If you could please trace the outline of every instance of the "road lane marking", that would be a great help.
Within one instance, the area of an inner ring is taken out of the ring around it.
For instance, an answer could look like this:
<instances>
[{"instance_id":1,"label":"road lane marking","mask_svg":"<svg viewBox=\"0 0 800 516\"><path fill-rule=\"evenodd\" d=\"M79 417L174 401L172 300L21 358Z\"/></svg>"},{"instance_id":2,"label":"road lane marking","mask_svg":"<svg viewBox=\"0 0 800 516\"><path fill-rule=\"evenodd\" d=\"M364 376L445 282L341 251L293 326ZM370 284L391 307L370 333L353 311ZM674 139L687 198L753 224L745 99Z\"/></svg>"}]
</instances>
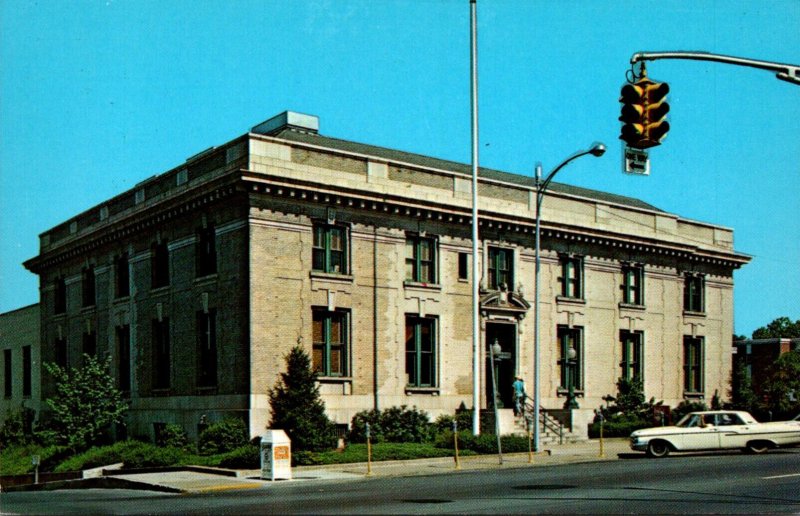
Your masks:
<instances>
[{"instance_id":1,"label":"road lane marking","mask_svg":"<svg viewBox=\"0 0 800 516\"><path fill-rule=\"evenodd\" d=\"M800 476L800 472L795 474L791 474L781 475L776 476L762 477L762 479L776 479L781 478L796 477Z\"/></svg>"}]
</instances>

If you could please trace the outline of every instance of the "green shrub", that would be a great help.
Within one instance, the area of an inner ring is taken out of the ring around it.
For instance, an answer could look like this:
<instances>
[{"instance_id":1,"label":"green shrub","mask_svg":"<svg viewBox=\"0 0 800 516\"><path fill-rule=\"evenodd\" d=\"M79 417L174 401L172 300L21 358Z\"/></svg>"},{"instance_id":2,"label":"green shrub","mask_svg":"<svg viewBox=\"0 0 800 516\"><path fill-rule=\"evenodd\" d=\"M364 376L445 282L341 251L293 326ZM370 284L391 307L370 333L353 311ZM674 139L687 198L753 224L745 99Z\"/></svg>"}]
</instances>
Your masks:
<instances>
[{"instance_id":1,"label":"green shrub","mask_svg":"<svg viewBox=\"0 0 800 516\"><path fill-rule=\"evenodd\" d=\"M241 419L233 418L226 418L222 420L212 424L202 431L198 439L198 450L201 455L210 455L228 452L248 444L249 440L248 430Z\"/></svg>"},{"instance_id":2,"label":"green shrub","mask_svg":"<svg viewBox=\"0 0 800 516\"><path fill-rule=\"evenodd\" d=\"M248 443L247 445L237 448L223 455L219 460L219 467L235 469L257 469L261 467L260 460L260 448Z\"/></svg>"},{"instance_id":3,"label":"green shrub","mask_svg":"<svg viewBox=\"0 0 800 516\"><path fill-rule=\"evenodd\" d=\"M194 456L181 449L170 447L163 448L152 444L131 440L119 442L109 446L95 447L61 462L54 470L58 472L83 470L123 462L123 469L133 469L151 467L159 467L189 464Z\"/></svg>"},{"instance_id":4,"label":"green shrub","mask_svg":"<svg viewBox=\"0 0 800 516\"><path fill-rule=\"evenodd\" d=\"M472 422L473 415L472 410L466 408L463 403L456 410L454 415L441 414L434 423L434 426L436 434L440 434L446 431L452 431L452 427L453 421L456 421L458 430L466 430L472 428L473 420Z\"/></svg>"},{"instance_id":5,"label":"green shrub","mask_svg":"<svg viewBox=\"0 0 800 516\"><path fill-rule=\"evenodd\" d=\"M155 444L161 447L168 447L181 448L185 449L189 446L190 442L189 438L185 430L181 426L174 424L167 424L155 437Z\"/></svg>"},{"instance_id":6,"label":"green shrub","mask_svg":"<svg viewBox=\"0 0 800 516\"><path fill-rule=\"evenodd\" d=\"M431 424L427 413L414 407L410 408L404 405L399 407L392 407L382 411L370 410L357 413L351 421L351 429L348 435L348 441L354 443L366 443L366 423L370 424L371 443L387 442L404 443L418 443L431 441L434 436L435 427Z\"/></svg>"},{"instance_id":7,"label":"green shrub","mask_svg":"<svg viewBox=\"0 0 800 516\"><path fill-rule=\"evenodd\" d=\"M376 443L384 441L383 431L380 423L381 415L380 411L372 409L356 413L351 421L351 427L348 436L348 442L353 443L366 443L366 424L369 423L370 427L370 438L372 443Z\"/></svg>"},{"instance_id":8,"label":"green shrub","mask_svg":"<svg viewBox=\"0 0 800 516\"><path fill-rule=\"evenodd\" d=\"M0 446L5 447L16 444L21 444L33 441L33 421L35 417L35 411L29 408L23 406L15 410L8 410L5 421L0 429Z\"/></svg>"},{"instance_id":9,"label":"green shrub","mask_svg":"<svg viewBox=\"0 0 800 516\"><path fill-rule=\"evenodd\" d=\"M380 418L380 424L386 441L398 443L419 443L430 441L433 435L432 431L433 429L427 413L414 407L410 408L404 405L397 407L392 407L383 411Z\"/></svg>"},{"instance_id":10,"label":"green shrub","mask_svg":"<svg viewBox=\"0 0 800 516\"><path fill-rule=\"evenodd\" d=\"M0 475L19 475L34 471L31 458L34 454L40 456L40 471L51 471L55 465L69 455L69 449L65 447L54 445L44 446L34 443L27 443L25 444L20 444L4 446L0 450Z\"/></svg>"},{"instance_id":11,"label":"green shrub","mask_svg":"<svg viewBox=\"0 0 800 516\"><path fill-rule=\"evenodd\" d=\"M324 464L318 453L309 451L304 451L303 450L296 452L292 453L292 466L311 465L317 465Z\"/></svg>"},{"instance_id":12,"label":"green shrub","mask_svg":"<svg viewBox=\"0 0 800 516\"><path fill-rule=\"evenodd\" d=\"M498 450L497 447L497 438L495 434L481 434L475 437L469 430L463 430L458 432L458 442L459 450L468 450L480 454L496 454ZM502 451L507 453L526 452L529 450L529 441L527 436L517 435L504 435L500 438ZM434 444L438 448L450 450L454 450L454 441L452 431L445 431L438 435Z\"/></svg>"},{"instance_id":13,"label":"green shrub","mask_svg":"<svg viewBox=\"0 0 800 516\"><path fill-rule=\"evenodd\" d=\"M603 424L603 437L629 437L632 432L638 429L652 427L652 422L637 418L632 418L628 419L622 418L612 418ZM589 438L598 438L600 434L600 423L596 422L589 425Z\"/></svg>"}]
</instances>

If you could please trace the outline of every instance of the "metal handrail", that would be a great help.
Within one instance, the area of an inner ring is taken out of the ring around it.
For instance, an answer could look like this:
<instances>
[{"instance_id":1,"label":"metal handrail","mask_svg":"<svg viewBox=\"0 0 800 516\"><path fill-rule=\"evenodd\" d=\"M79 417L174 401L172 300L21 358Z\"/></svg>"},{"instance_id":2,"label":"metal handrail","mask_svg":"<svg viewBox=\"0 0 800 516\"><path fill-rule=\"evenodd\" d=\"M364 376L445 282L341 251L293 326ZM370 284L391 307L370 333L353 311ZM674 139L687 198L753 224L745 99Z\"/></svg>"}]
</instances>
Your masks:
<instances>
[{"instance_id":1,"label":"metal handrail","mask_svg":"<svg viewBox=\"0 0 800 516\"><path fill-rule=\"evenodd\" d=\"M551 431L559 436L559 443L563 445L564 430L564 426L560 421L546 413L545 411L540 410L539 414L540 422L545 429ZM533 400L526 393L525 398L524 409L526 414L534 414L534 407Z\"/></svg>"}]
</instances>

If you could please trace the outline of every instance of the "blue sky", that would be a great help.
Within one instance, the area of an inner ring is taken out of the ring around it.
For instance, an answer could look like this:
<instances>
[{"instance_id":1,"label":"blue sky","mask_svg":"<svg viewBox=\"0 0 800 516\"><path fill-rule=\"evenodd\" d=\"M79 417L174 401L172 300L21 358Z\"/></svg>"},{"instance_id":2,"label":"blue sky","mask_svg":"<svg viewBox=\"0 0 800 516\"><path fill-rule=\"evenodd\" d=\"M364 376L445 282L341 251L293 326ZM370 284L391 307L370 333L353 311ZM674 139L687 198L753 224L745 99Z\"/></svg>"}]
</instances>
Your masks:
<instances>
[{"instance_id":1,"label":"blue sky","mask_svg":"<svg viewBox=\"0 0 800 516\"><path fill-rule=\"evenodd\" d=\"M319 115L322 134L460 161L470 161L469 68L469 0L411 1L283 0L251 1L2 1L0 9L0 312L37 302L39 281L20 264L38 253L38 234L200 151L245 133L250 127L286 109ZM670 83L671 131L663 145L651 150L651 176L635 177L622 174L618 97L632 53L643 50L699 50L800 65L800 1L546 1L478 0L479 32L480 165L530 176L538 160L549 170L572 152L600 139L610 148L604 158L579 160L559 174L559 181L640 198L673 214L734 228L736 249L755 258L735 274L735 332L746 335L779 316L800 317L800 87L776 80L770 72L713 63L659 60L648 65L649 77Z\"/></svg>"}]
</instances>

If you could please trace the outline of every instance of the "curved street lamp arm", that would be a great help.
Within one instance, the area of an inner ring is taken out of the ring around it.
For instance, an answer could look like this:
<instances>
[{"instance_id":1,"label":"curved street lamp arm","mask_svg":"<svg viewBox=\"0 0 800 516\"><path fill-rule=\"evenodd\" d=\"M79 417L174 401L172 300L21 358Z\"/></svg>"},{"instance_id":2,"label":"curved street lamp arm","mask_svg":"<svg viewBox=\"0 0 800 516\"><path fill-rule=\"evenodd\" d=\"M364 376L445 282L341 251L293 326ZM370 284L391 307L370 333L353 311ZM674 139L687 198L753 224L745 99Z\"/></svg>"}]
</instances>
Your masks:
<instances>
[{"instance_id":1,"label":"curved street lamp arm","mask_svg":"<svg viewBox=\"0 0 800 516\"><path fill-rule=\"evenodd\" d=\"M537 214L539 211L544 197L544 193L549 186L554 176L566 165L578 158L591 153L591 149L577 152L565 160L549 173L545 179L545 180L539 183L537 178Z\"/></svg>"},{"instance_id":2,"label":"curved street lamp arm","mask_svg":"<svg viewBox=\"0 0 800 516\"><path fill-rule=\"evenodd\" d=\"M668 51L666 52L640 52L633 54L630 61L632 65L642 61L650 61L660 59L680 59L704 61L710 61L762 69L776 72L776 78L793 84L800 85L800 65L796 65L751 59L710 53L699 51Z\"/></svg>"}]
</instances>

